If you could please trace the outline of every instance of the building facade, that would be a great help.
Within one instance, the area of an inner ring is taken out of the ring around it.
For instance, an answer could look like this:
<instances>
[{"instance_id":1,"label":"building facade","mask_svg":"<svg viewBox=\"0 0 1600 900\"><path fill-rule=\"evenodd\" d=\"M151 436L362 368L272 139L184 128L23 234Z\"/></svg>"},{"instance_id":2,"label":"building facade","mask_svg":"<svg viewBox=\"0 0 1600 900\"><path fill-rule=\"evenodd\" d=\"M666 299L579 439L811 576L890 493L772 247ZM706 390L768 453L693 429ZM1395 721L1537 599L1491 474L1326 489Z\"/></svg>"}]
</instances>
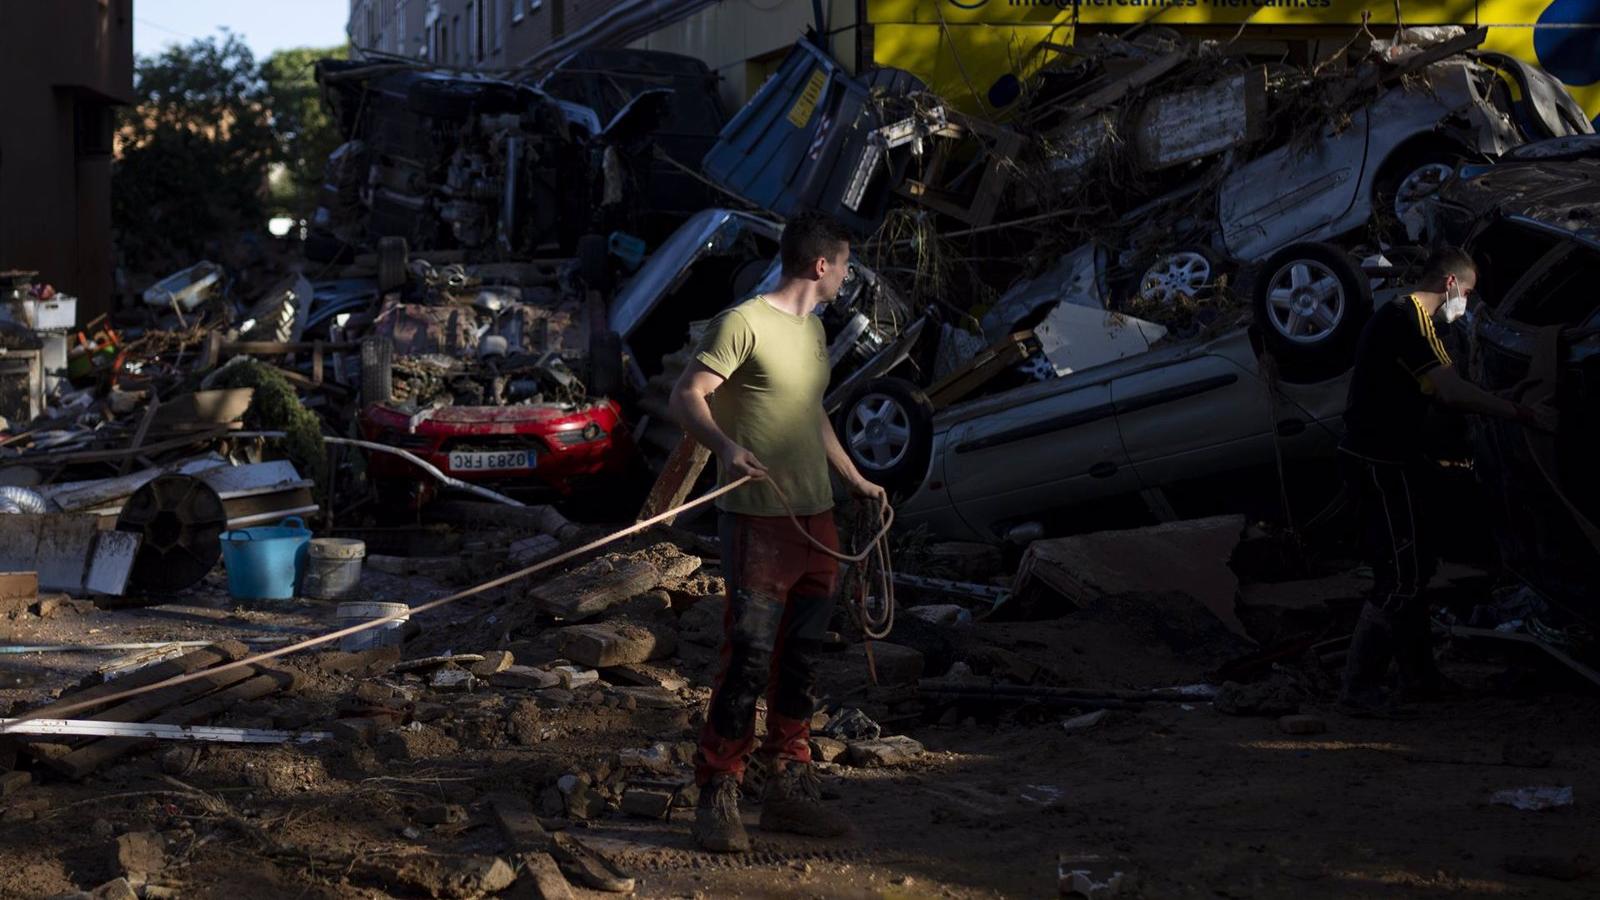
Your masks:
<instances>
[{"instance_id":1,"label":"building facade","mask_svg":"<svg viewBox=\"0 0 1600 900\"><path fill-rule=\"evenodd\" d=\"M114 252L111 227L111 171L115 107L133 102L132 0L0 0L0 151L0 269L38 270L41 279L79 298L79 323L110 309L113 287Z\"/></svg>"}]
</instances>

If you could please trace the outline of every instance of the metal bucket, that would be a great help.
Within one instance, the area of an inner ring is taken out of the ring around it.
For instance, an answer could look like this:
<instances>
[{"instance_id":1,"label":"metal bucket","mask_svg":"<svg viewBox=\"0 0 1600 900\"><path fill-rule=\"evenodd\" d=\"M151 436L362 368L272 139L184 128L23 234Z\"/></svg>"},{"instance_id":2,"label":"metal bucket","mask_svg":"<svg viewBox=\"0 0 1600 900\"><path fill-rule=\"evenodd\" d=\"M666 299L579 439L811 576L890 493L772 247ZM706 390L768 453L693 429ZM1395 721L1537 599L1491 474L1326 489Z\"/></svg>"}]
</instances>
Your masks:
<instances>
[{"instance_id":1,"label":"metal bucket","mask_svg":"<svg viewBox=\"0 0 1600 900\"><path fill-rule=\"evenodd\" d=\"M400 646L403 640L404 630L408 617L401 617L343 637L340 641L340 650L347 652L357 652L384 647ZM340 603L336 608L336 616L341 629L388 616L409 613L408 604L398 603L368 602L353 601Z\"/></svg>"},{"instance_id":2,"label":"metal bucket","mask_svg":"<svg viewBox=\"0 0 1600 900\"><path fill-rule=\"evenodd\" d=\"M300 592L305 597L324 600L339 600L350 596L359 585L365 551L364 541L342 538L317 538L310 540L306 572Z\"/></svg>"},{"instance_id":3,"label":"metal bucket","mask_svg":"<svg viewBox=\"0 0 1600 900\"><path fill-rule=\"evenodd\" d=\"M253 527L224 532L220 538L230 596L242 600L265 599L294 599L296 587L305 568L307 557L306 551L312 532L306 529L300 517L284 518L277 526Z\"/></svg>"}]
</instances>

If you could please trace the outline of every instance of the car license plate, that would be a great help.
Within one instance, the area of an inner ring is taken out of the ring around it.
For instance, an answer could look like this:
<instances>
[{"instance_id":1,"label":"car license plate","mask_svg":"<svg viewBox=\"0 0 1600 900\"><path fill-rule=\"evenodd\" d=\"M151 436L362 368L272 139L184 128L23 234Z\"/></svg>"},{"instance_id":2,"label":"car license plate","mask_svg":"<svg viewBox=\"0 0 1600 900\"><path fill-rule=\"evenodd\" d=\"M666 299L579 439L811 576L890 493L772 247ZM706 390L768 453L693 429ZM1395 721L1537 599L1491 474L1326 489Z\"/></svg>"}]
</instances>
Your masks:
<instances>
[{"instance_id":1,"label":"car license plate","mask_svg":"<svg viewBox=\"0 0 1600 900\"><path fill-rule=\"evenodd\" d=\"M450 452L449 457L449 466L452 472L469 472L509 470L531 468L535 466L535 455L529 451L491 451L489 452Z\"/></svg>"}]
</instances>

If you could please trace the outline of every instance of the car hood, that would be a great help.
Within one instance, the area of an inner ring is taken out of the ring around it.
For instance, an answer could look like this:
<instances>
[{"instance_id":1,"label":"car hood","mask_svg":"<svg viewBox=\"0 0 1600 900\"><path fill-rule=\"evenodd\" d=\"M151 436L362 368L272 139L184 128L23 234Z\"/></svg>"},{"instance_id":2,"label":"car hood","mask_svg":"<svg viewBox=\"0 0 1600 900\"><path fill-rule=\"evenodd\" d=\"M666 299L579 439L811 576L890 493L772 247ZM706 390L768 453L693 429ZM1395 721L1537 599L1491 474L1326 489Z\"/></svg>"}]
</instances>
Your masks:
<instances>
[{"instance_id":1,"label":"car hood","mask_svg":"<svg viewBox=\"0 0 1600 900\"><path fill-rule=\"evenodd\" d=\"M1600 243L1600 160L1584 159L1557 163L1536 163L1467 168L1440 193L1442 201L1465 208L1479 217L1494 215L1526 219L1539 226Z\"/></svg>"},{"instance_id":2,"label":"car hood","mask_svg":"<svg viewBox=\"0 0 1600 900\"><path fill-rule=\"evenodd\" d=\"M609 329L628 339L703 254L731 244L744 229L754 229L776 241L782 226L753 215L729 209L714 208L698 212L682 225L649 256L636 273L618 292L610 306L608 317Z\"/></svg>"}]
</instances>

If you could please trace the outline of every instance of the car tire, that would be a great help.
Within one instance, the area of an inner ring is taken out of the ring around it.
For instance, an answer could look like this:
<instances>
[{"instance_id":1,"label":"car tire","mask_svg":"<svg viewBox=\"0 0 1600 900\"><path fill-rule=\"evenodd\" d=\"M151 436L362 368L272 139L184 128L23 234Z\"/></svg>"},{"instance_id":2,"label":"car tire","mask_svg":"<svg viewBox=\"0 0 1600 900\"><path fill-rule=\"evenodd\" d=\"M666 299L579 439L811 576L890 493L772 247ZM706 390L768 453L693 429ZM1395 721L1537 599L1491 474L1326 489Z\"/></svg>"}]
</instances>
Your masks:
<instances>
[{"instance_id":1,"label":"car tire","mask_svg":"<svg viewBox=\"0 0 1600 900\"><path fill-rule=\"evenodd\" d=\"M622 338L616 331L597 331L591 335L589 351L589 379L585 387L590 398L617 397L623 388L625 381Z\"/></svg>"},{"instance_id":2,"label":"car tire","mask_svg":"<svg viewBox=\"0 0 1600 900\"><path fill-rule=\"evenodd\" d=\"M1131 286L1131 295L1142 304L1171 308L1177 305L1179 296L1188 296L1191 302L1205 301L1214 296L1216 281L1220 268L1214 254L1203 248L1190 246L1159 254L1142 270L1137 280Z\"/></svg>"},{"instance_id":3,"label":"car tire","mask_svg":"<svg viewBox=\"0 0 1600 900\"><path fill-rule=\"evenodd\" d=\"M393 375L392 370L394 347L392 340L386 337L368 337L361 342L361 401L363 406L389 402L393 395Z\"/></svg>"},{"instance_id":4,"label":"car tire","mask_svg":"<svg viewBox=\"0 0 1600 900\"><path fill-rule=\"evenodd\" d=\"M580 276L590 289L608 293L611 286L611 273L609 243L606 235L594 234L585 234L577 240L577 254Z\"/></svg>"},{"instance_id":5,"label":"car tire","mask_svg":"<svg viewBox=\"0 0 1600 900\"><path fill-rule=\"evenodd\" d=\"M1388 243L1402 245L1418 243L1408 235L1405 219L1407 209L1432 197L1463 162L1462 156L1447 147L1425 145L1408 151L1402 151L1389 158L1374 180L1372 202L1373 214L1379 236Z\"/></svg>"},{"instance_id":6,"label":"car tire","mask_svg":"<svg viewBox=\"0 0 1600 900\"><path fill-rule=\"evenodd\" d=\"M407 280L408 248L406 239L402 236L387 236L379 238L377 248L377 278L380 292L386 293L404 286Z\"/></svg>"},{"instance_id":7,"label":"car tire","mask_svg":"<svg viewBox=\"0 0 1600 900\"><path fill-rule=\"evenodd\" d=\"M1340 248L1324 243L1306 243L1288 246L1270 258L1261 269L1253 290L1254 317L1267 349L1276 360L1281 377L1293 383L1315 383L1331 378L1350 368L1361 331L1373 311L1370 284L1355 262Z\"/></svg>"},{"instance_id":8,"label":"car tire","mask_svg":"<svg viewBox=\"0 0 1600 900\"><path fill-rule=\"evenodd\" d=\"M919 486L926 473L932 446L933 405L919 388L903 379L882 377L870 380L857 389L840 408L833 423L840 442L861 474L872 482L895 494L907 494Z\"/></svg>"}]
</instances>

